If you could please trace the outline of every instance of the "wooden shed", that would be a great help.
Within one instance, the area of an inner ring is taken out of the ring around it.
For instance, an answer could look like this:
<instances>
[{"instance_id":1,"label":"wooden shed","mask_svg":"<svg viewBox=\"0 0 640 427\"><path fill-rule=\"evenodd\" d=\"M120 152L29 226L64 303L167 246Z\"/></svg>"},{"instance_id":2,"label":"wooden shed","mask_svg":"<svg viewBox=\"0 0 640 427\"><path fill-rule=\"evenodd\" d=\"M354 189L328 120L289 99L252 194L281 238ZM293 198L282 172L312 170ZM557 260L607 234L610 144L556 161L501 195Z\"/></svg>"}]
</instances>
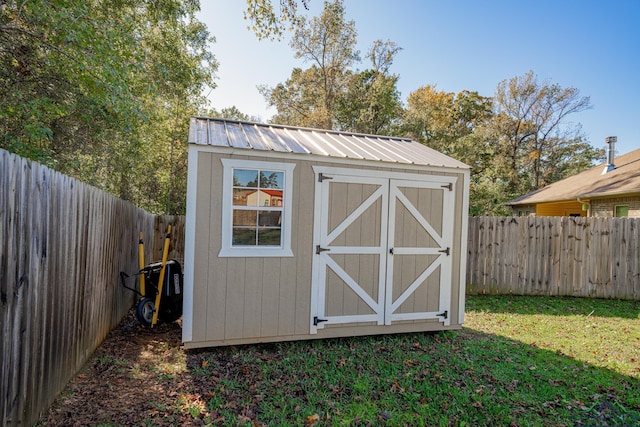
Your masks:
<instances>
[{"instance_id":1,"label":"wooden shed","mask_svg":"<svg viewBox=\"0 0 640 427\"><path fill-rule=\"evenodd\" d=\"M463 324L464 310L469 166L414 141L407 139L205 118L191 118L189 135L187 208L185 243L183 341L187 348L349 336L457 329Z\"/></svg>"}]
</instances>

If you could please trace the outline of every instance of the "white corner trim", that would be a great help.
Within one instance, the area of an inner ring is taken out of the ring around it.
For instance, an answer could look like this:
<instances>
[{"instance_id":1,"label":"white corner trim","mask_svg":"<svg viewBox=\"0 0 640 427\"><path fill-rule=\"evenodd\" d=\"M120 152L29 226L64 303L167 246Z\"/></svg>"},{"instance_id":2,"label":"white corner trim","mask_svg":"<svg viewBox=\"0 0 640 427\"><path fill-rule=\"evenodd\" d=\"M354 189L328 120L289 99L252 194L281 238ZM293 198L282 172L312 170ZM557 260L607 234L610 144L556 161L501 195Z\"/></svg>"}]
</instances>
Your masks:
<instances>
[{"instance_id":1,"label":"white corner trim","mask_svg":"<svg viewBox=\"0 0 640 427\"><path fill-rule=\"evenodd\" d=\"M459 324L463 326L465 317L466 295L466 283L467 261L468 227L469 198L470 184L470 173L468 170L463 173L463 192L461 212L462 215L461 228L460 247L462 248L460 255L459 290Z\"/></svg>"},{"instance_id":2,"label":"white corner trim","mask_svg":"<svg viewBox=\"0 0 640 427\"><path fill-rule=\"evenodd\" d=\"M191 342L193 339L193 308L194 286L194 262L195 240L196 207L197 181L197 168L199 151L194 147L189 147L188 154L187 201L186 207L185 230L185 247L183 272L184 276L183 297L183 307L182 342Z\"/></svg>"}]
</instances>

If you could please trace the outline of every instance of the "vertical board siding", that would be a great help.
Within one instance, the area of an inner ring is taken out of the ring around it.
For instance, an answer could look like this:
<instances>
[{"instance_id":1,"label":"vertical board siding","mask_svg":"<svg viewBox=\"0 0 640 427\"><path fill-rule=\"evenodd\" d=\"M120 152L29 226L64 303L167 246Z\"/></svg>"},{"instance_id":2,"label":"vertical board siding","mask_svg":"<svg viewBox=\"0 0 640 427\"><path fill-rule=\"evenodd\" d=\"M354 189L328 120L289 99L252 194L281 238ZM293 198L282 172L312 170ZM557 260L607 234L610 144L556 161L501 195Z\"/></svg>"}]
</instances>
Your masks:
<instances>
[{"instance_id":1,"label":"vertical board siding","mask_svg":"<svg viewBox=\"0 0 640 427\"><path fill-rule=\"evenodd\" d=\"M605 298L640 299L640 238L639 234L640 218L550 217L529 217L469 217L467 285L467 294L503 294L571 296Z\"/></svg>"},{"instance_id":2,"label":"vertical board siding","mask_svg":"<svg viewBox=\"0 0 640 427\"><path fill-rule=\"evenodd\" d=\"M0 391L0 426L32 425L109 333L126 314L135 300L135 293L120 287L119 272L137 272L138 232L142 231L149 248L161 246L164 240L153 237L156 229L164 230L169 222L175 226L172 257L180 259L184 240L184 217L156 217L130 204L38 164L0 150ZM148 249L147 258L158 251Z\"/></svg>"}]
</instances>

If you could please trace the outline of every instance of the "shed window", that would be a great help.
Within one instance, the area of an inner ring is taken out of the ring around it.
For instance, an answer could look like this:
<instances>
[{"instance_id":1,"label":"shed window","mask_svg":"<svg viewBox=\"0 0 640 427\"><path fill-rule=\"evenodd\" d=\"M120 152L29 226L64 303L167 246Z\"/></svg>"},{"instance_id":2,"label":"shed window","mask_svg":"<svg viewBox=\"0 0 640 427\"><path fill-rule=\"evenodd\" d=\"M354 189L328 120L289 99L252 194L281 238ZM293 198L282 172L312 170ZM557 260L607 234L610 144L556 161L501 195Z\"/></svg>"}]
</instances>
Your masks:
<instances>
[{"instance_id":1,"label":"shed window","mask_svg":"<svg viewBox=\"0 0 640 427\"><path fill-rule=\"evenodd\" d=\"M290 246L291 236L291 204L293 164L242 160L222 159L223 166L222 247L219 256L243 257L293 256Z\"/></svg>"}]
</instances>

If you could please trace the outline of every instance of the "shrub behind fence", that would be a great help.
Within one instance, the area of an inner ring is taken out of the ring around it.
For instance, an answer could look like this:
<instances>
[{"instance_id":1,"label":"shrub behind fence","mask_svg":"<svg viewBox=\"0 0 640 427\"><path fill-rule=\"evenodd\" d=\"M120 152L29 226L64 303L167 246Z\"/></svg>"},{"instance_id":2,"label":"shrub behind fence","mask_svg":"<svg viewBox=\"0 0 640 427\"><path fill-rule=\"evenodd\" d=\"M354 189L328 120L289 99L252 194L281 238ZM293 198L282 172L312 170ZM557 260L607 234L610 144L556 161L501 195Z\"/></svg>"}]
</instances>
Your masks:
<instances>
[{"instance_id":1,"label":"shrub behind fence","mask_svg":"<svg viewBox=\"0 0 640 427\"><path fill-rule=\"evenodd\" d=\"M474 217L469 219L467 286L467 294L495 294L550 295L607 298L640 299L640 219L624 218L546 217Z\"/></svg>"}]
</instances>

